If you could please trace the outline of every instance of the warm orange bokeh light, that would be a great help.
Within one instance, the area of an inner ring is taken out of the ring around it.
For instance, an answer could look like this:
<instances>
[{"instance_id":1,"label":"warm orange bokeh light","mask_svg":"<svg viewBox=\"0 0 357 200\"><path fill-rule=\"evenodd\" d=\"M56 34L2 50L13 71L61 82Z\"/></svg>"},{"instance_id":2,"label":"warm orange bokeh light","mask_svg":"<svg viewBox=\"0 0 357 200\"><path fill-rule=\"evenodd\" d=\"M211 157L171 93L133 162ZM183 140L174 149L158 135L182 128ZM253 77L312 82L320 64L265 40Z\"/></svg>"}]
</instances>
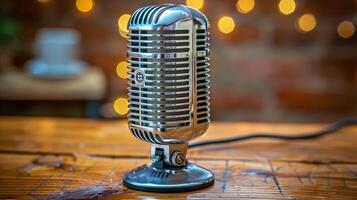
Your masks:
<instances>
[{"instance_id":1,"label":"warm orange bokeh light","mask_svg":"<svg viewBox=\"0 0 357 200\"><path fill-rule=\"evenodd\" d=\"M116 72L118 76L124 79L128 78L128 69L129 63L124 61L123 61L119 63L118 64L116 67Z\"/></svg>"},{"instance_id":2,"label":"warm orange bokeh light","mask_svg":"<svg viewBox=\"0 0 357 200\"><path fill-rule=\"evenodd\" d=\"M355 32L355 28L354 24L350 21L345 20L340 23L339 24L337 28L337 32L340 37L344 38L348 38L352 36L353 36L354 32Z\"/></svg>"},{"instance_id":3,"label":"warm orange bokeh light","mask_svg":"<svg viewBox=\"0 0 357 200\"><path fill-rule=\"evenodd\" d=\"M225 34L229 34L230 33L234 30L235 26L235 22L234 22L233 18L232 18L228 16L223 16L225 17L221 17L218 22L218 27L221 32Z\"/></svg>"},{"instance_id":4,"label":"warm orange bokeh light","mask_svg":"<svg viewBox=\"0 0 357 200\"><path fill-rule=\"evenodd\" d=\"M128 23L130 19L131 15L127 14L124 14L120 16L117 23L118 23L119 32L123 37L127 37L127 35L129 31L127 25L128 27Z\"/></svg>"},{"instance_id":5,"label":"warm orange bokeh light","mask_svg":"<svg viewBox=\"0 0 357 200\"><path fill-rule=\"evenodd\" d=\"M311 31L316 27L317 23L316 17L314 15L310 14L305 14L301 16L300 16L297 23L299 30L304 31L302 32L307 32Z\"/></svg>"},{"instance_id":6,"label":"warm orange bokeh light","mask_svg":"<svg viewBox=\"0 0 357 200\"><path fill-rule=\"evenodd\" d=\"M88 12L93 9L94 5L94 1L92 0L76 0L76 6L79 11L84 12Z\"/></svg>"},{"instance_id":7,"label":"warm orange bokeh light","mask_svg":"<svg viewBox=\"0 0 357 200\"><path fill-rule=\"evenodd\" d=\"M204 2L204 0L186 0L186 5L188 6L199 10L199 9L203 8Z\"/></svg>"},{"instance_id":8,"label":"warm orange bokeh light","mask_svg":"<svg viewBox=\"0 0 357 200\"><path fill-rule=\"evenodd\" d=\"M121 115L125 115L128 111L128 99L126 98L119 98L114 101L114 110L117 114Z\"/></svg>"},{"instance_id":9,"label":"warm orange bokeh light","mask_svg":"<svg viewBox=\"0 0 357 200\"><path fill-rule=\"evenodd\" d=\"M280 12L285 15L288 15L294 12L296 8L296 5L295 0L280 0L278 7Z\"/></svg>"},{"instance_id":10,"label":"warm orange bokeh light","mask_svg":"<svg viewBox=\"0 0 357 200\"><path fill-rule=\"evenodd\" d=\"M248 13L253 10L253 9L255 5L255 0L238 0L236 4L236 8L239 12L244 14Z\"/></svg>"}]
</instances>

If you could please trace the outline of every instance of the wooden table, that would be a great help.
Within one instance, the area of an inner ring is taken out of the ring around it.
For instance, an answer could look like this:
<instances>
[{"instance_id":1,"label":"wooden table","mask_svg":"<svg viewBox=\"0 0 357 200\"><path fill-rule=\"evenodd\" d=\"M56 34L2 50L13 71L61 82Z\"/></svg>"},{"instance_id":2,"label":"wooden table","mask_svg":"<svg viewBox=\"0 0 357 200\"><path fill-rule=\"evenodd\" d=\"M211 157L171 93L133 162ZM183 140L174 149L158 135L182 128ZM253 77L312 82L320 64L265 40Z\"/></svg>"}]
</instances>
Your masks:
<instances>
[{"instance_id":1,"label":"wooden table","mask_svg":"<svg viewBox=\"0 0 357 200\"><path fill-rule=\"evenodd\" d=\"M136 191L123 186L121 181L124 173L133 168L149 161L149 145L136 139L130 135L125 121L96 121L75 119L0 117L0 198L42 198L46 199L81 198L126 199L244 199L252 198L267 199L357 199L357 127L351 127L345 128L337 133L313 140L292 142L263 139L258 139L231 144L202 147L190 150L188 156L190 160L213 171L216 177L214 186L202 190L185 193L152 193ZM258 123L223 123L213 122L206 134L197 140L203 140L226 137L253 132L279 132L289 134L313 131L323 128L323 124L280 124Z\"/></svg>"}]
</instances>

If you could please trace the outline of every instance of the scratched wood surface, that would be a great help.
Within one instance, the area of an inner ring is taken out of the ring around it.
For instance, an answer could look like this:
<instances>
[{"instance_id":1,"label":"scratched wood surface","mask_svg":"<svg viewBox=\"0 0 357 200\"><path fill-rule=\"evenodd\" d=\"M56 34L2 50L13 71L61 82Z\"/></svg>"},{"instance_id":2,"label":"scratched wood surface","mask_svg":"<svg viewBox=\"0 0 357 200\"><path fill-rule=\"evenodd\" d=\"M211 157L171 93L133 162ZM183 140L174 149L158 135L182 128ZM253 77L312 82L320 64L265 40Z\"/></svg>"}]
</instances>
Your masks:
<instances>
[{"instance_id":1,"label":"scratched wood surface","mask_svg":"<svg viewBox=\"0 0 357 200\"><path fill-rule=\"evenodd\" d=\"M126 121L96 121L73 119L0 117L0 198L55 199L79 199L83 198L124 199L251 199L357 199L357 127L345 128L334 134L315 140L286 142L263 139L242 142L233 144L202 147L191 150L188 156L190 160L213 171L216 176L215 185L206 189L185 193L166 194L141 192L129 189L122 185L121 180L125 172L148 161L149 145L137 140L128 133ZM324 124L278 124L256 123L212 123L210 130L197 140L203 140L226 137L254 132L280 132L285 134L304 133L322 128Z\"/></svg>"}]
</instances>

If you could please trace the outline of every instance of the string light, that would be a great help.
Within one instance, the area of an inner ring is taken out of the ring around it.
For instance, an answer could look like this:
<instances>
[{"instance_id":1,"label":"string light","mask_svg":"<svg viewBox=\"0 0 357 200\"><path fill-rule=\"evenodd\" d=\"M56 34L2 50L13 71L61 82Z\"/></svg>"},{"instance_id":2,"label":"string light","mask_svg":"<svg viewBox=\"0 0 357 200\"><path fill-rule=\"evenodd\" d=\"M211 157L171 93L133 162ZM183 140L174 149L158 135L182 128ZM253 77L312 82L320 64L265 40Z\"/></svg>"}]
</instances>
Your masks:
<instances>
[{"instance_id":1,"label":"string light","mask_svg":"<svg viewBox=\"0 0 357 200\"><path fill-rule=\"evenodd\" d=\"M354 34L355 30L354 24L351 22L346 20L341 22L340 22L337 28L337 32L340 37L345 38L345 39L350 37Z\"/></svg>"},{"instance_id":2,"label":"string light","mask_svg":"<svg viewBox=\"0 0 357 200\"><path fill-rule=\"evenodd\" d=\"M79 11L84 12L88 12L93 9L94 5L94 1L92 0L76 0L76 6Z\"/></svg>"},{"instance_id":3,"label":"string light","mask_svg":"<svg viewBox=\"0 0 357 200\"><path fill-rule=\"evenodd\" d=\"M255 5L255 0L238 0L236 4L236 8L239 12L244 14L249 13L252 9L253 11L253 9Z\"/></svg>"},{"instance_id":4,"label":"string light","mask_svg":"<svg viewBox=\"0 0 357 200\"><path fill-rule=\"evenodd\" d=\"M305 14L301 16L300 16L297 24L299 29L304 32L308 32L313 30L316 27L317 23L316 18L314 15L310 14Z\"/></svg>"},{"instance_id":5,"label":"string light","mask_svg":"<svg viewBox=\"0 0 357 200\"><path fill-rule=\"evenodd\" d=\"M291 14L292 13L295 11L296 5L295 0L280 0L278 7L279 7L279 10L282 14L287 15Z\"/></svg>"},{"instance_id":6,"label":"string light","mask_svg":"<svg viewBox=\"0 0 357 200\"><path fill-rule=\"evenodd\" d=\"M221 17L218 22L218 27L221 32L225 34L229 34L230 33L234 30L235 26L235 22L234 22L233 18L232 18L228 16L223 16L225 17Z\"/></svg>"},{"instance_id":7,"label":"string light","mask_svg":"<svg viewBox=\"0 0 357 200\"><path fill-rule=\"evenodd\" d=\"M124 98L119 98L114 101L114 110L117 114L121 115L125 115L128 111L128 99Z\"/></svg>"},{"instance_id":8,"label":"string light","mask_svg":"<svg viewBox=\"0 0 357 200\"><path fill-rule=\"evenodd\" d=\"M128 69L129 63L124 61L119 63L118 64L116 67L116 72L118 76L124 79L128 78Z\"/></svg>"},{"instance_id":9,"label":"string light","mask_svg":"<svg viewBox=\"0 0 357 200\"><path fill-rule=\"evenodd\" d=\"M186 5L193 8L198 9L198 10L202 8L204 4L204 0L186 0Z\"/></svg>"},{"instance_id":10,"label":"string light","mask_svg":"<svg viewBox=\"0 0 357 200\"><path fill-rule=\"evenodd\" d=\"M128 32L128 28L127 26L130 19L131 15L127 14L124 14L120 16L117 23L118 23L119 31L120 35L126 38L129 31Z\"/></svg>"}]
</instances>

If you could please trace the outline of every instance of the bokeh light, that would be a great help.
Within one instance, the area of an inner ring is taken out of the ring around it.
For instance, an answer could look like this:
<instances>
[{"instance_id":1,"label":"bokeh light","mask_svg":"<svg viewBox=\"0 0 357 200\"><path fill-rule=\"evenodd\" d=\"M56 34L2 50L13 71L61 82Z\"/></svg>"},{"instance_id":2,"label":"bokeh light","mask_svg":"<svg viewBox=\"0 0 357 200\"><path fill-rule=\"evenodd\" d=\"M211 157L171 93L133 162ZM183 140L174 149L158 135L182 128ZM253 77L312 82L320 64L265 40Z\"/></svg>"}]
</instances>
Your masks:
<instances>
[{"instance_id":1,"label":"bokeh light","mask_svg":"<svg viewBox=\"0 0 357 200\"><path fill-rule=\"evenodd\" d=\"M127 37L128 31L129 33L128 28L128 23L130 19L131 15L128 14L124 14L120 16L118 20L118 24L119 30L120 35L124 37Z\"/></svg>"},{"instance_id":2,"label":"bokeh light","mask_svg":"<svg viewBox=\"0 0 357 200\"><path fill-rule=\"evenodd\" d=\"M316 27L317 23L316 17L314 15L310 14L304 14L298 18L298 23L297 23L299 30L304 31L302 32L307 32L311 31Z\"/></svg>"},{"instance_id":3,"label":"bokeh light","mask_svg":"<svg viewBox=\"0 0 357 200\"><path fill-rule=\"evenodd\" d=\"M47 3L51 0L37 0L38 2L43 3Z\"/></svg>"},{"instance_id":4,"label":"bokeh light","mask_svg":"<svg viewBox=\"0 0 357 200\"><path fill-rule=\"evenodd\" d=\"M343 38L347 38L351 37L354 33L355 32L355 28L354 24L350 21L344 20L346 21L343 21L338 24L337 31L338 35Z\"/></svg>"},{"instance_id":5,"label":"bokeh light","mask_svg":"<svg viewBox=\"0 0 357 200\"><path fill-rule=\"evenodd\" d=\"M116 72L118 76L124 79L128 78L128 69L129 63L124 61L121 62L120 61L116 67Z\"/></svg>"},{"instance_id":6,"label":"bokeh light","mask_svg":"<svg viewBox=\"0 0 357 200\"><path fill-rule=\"evenodd\" d=\"M252 10L254 9L255 4L255 0L238 0L236 4L236 8L239 12L244 14L248 13Z\"/></svg>"},{"instance_id":7,"label":"bokeh light","mask_svg":"<svg viewBox=\"0 0 357 200\"><path fill-rule=\"evenodd\" d=\"M295 0L280 0L279 5L278 3L279 10L282 14L287 15L288 15L294 12L296 8L296 5Z\"/></svg>"},{"instance_id":8,"label":"bokeh light","mask_svg":"<svg viewBox=\"0 0 357 200\"><path fill-rule=\"evenodd\" d=\"M235 26L235 22L234 22L233 18L232 18L228 16L223 16L225 17L221 17L218 22L218 27L221 32L225 34L229 34L230 33L234 30Z\"/></svg>"},{"instance_id":9,"label":"bokeh light","mask_svg":"<svg viewBox=\"0 0 357 200\"><path fill-rule=\"evenodd\" d=\"M117 98L114 102L114 110L117 114L121 115L125 115L128 111L128 99L126 98Z\"/></svg>"},{"instance_id":10,"label":"bokeh light","mask_svg":"<svg viewBox=\"0 0 357 200\"><path fill-rule=\"evenodd\" d=\"M199 10L199 9L203 8L204 2L204 0L186 0L186 5L188 6Z\"/></svg>"},{"instance_id":11,"label":"bokeh light","mask_svg":"<svg viewBox=\"0 0 357 200\"><path fill-rule=\"evenodd\" d=\"M94 1L92 0L76 0L76 6L79 11L84 12L88 12L93 9L94 5Z\"/></svg>"}]
</instances>

